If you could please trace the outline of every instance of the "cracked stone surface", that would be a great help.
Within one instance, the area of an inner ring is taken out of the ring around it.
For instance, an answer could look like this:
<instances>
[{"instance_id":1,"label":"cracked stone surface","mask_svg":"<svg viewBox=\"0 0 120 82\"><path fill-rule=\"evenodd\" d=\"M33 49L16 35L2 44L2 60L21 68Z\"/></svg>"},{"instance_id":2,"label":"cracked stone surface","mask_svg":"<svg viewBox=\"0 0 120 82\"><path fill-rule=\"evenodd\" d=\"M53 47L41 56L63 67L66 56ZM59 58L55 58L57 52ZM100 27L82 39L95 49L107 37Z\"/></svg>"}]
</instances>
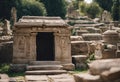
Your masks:
<instances>
[{"instance_id":1,"label":"cracked stone surface","mask_svg":"<svg viewBox=\"0 0 120 82\"><path fill-rule=\"evenodd\" d=\"M74 77L72 75L66 74L60 74L58 75L27 75L25 76L25 80L28 82L75 82Z\"/></svg>"}]
</instances>

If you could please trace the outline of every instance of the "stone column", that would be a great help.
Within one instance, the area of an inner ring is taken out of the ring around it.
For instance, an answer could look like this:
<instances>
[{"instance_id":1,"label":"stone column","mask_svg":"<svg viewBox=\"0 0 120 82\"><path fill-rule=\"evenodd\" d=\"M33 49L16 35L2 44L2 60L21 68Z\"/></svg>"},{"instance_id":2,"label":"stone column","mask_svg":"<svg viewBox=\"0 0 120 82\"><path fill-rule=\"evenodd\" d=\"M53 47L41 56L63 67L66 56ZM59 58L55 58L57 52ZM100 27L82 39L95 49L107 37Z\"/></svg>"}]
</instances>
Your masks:
<instances>
[{"instance_id":1,"label":"stone column","mask_svg":"<svg viewBox=\"0 0 120 82\"><path fill-rule=\"evenodd\" d=\"M13 63L27 63L26 57L27 59L26 50L27 49L26 46L27 44L25 43L27 43L25 35L27 34L15 33L14 37L13 50Z\"/></svg>"},{"instance_id":2,"label":"stone column","mask_svg":"<svg viewBox=\"0 0 120 82\"><path fill-rule=\"evenodd\" d=\"M54 33L55 42L54 40L55 44L55 61L61 61L61 49L60 44L61 46L60 41L60 37L58 33Z\"/></svg>"},{"instance_id":3,"label":"stone column","mask_svg":"<svg viewBox=\"0 0 120 82\"><path fill-rule=\"evenodd\" d=\"M37 57L36 50L36 37L37 33L31 33L30 40L30 60L35 61L36 61L36 55Z\"/></svg>"},{"instance_id":4,"label":"stone column","mask_svg":"<svg viewBox=\"0 0 120 82\"><path fill-rule=\"evenodd\" d=\"M69 34L61 34L60 40L61 38L60 42L61 46L61 52L62 50L61 55L61 59L63 63L72 63L71 50L70 36Z\"/></svg>"},{"instance_id":5,"label":"stone column","mask_svg":"<svg viewBox=\"0 0 120 82\"><path fill-rule=\"evenodd\" d=\"M66 34L54 33L55 39L55 60L57 61L61 61L61 63L71 63L72 61L71 53L71 49L70 36L69 34Z\"/></svg>"}]
</instances>

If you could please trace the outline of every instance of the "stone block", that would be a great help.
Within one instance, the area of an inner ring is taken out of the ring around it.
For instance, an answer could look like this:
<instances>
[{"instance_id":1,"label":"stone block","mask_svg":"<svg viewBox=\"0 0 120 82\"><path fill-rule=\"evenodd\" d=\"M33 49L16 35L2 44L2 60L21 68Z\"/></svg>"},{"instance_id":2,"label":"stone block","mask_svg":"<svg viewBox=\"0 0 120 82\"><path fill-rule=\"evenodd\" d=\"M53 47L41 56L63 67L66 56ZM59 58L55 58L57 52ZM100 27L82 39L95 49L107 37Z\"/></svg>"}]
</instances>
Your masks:
<instances>
[{"instance_id":1,"label":"stone block","mask_svg":"<svg viewBox=\"0 0 120 82\"><path fill-rule=\"evenodd\" d=\"M0 43L0 63L11 63L12 62L13 50L13 41L8 41L10 42L4 42Z\"/></svg>"},{"instance_id":2,"label":"stone block","mask_svg":"<svg viewBox=\"0 0 120 82\"><path fill-rule=\"evenodd\" d=\"M75 81L78 82L103 82L99 75L95 75L95 76L92 75L87 72L87 73L74 74Z\"/></svg>"},{"instance_id":3,"label":"stone block","mask_svg":"<svg viewBox=\"0 0 120 82\"><path fill-rule=\"evenodd\" d=\"M115 58L116 54L115 56L116 50L110 49L104 49L103 53L101 54L103 54L102 57L103 59L114 58Z\"/></svg>"},{"instance_id":4,"label":"stone block","mask_svg":"<svg viewBox=\"0 0 120 82\"><path fill-rule=\"evenodd\" d=\"M26 75L25 78L26 82L49 82L49 80L47 76L45 75Z\"/></svg>"},{"instance_id":5,"label":"stone block","mask_svg":"<svg viewBox=\"0 0 120 82\"><path fill-rule=\"evenodd\" d=\"M50 82L75 82L75 80L73 76L68 74L60 74L58 75L49 75L48 77L50 80Z\"/></svg>"},{"instance_id":6,"label":"stone block","mask_svg":"<svg viewBox=\"0 0 120 82\"><path fill-rule=\"evenodd\" d=\"M75 65L76 68L81 69L86 69L87 67L86 61L88 57L85 55L74 55L73 57L72 55L72 60Z\"/></svg>"},{"instance_id":7,"label":"stone block","mask_svg":"<svg viewBox=\"0 0 120 82\"><path fill-rule=\"evenodd\" d=\"M83 41L83 40L82 36L71 36L70 39L71 37L71 41Z\"/></svg>"},{"instance_id":8,"label":"stone block","mask_svg":"<svg viewBox=\"0 0 120 82\"><path fill-rule=\"evenodd\" d=\"M89 50L88 47L88 43L84 41L71 41L71 51L72 55L80 55L80 54L84 55L88 54Z\"/></svg>"},{"instance_id":9,"label":"stone block","mask_svg":"<svg viewBox=\"0 0 120 82\"><path fill-rule=\"evenodd\" d=\"M94 75L99 75L103 72L109 70L111 69L109 68L116 67L120 67L120 63L119 65L120 61L120 58L116 58L118 59L108 59L96 60L90 63L89 66L90 73Z\"/></svg>"},{"instance_id":10,"label":"stone block","mask_svg":"<svg viewBox=\"0 0 120 82\"><path fill-rule=\"evenodd\" d=\"M102 79L106 82L114 82L116 80L120 79L120 67L112 67L110 70L106 71L101 74Z\"/></svg>"},{"instance_id":11,"label":"stone block","mask_svg":"<svg viewBox=\"0 0 120 82\"><path fill-rule=\"evenodd\" d=\"M114 81L115 82L120 82L120 78Z\"/></svg>"},{"instance_id":12,"label":"stone block","mask_svg":"<svg viewBox=\"0 0 120 82\"><path fill-rule=\"evenodd\" d=\"M86 41L97 41L102 40L102 35L99 33L89 33L85 34L82 34L83 39Z\"/></svg>"},{"instance_id":13,"label":"stone block","mask_svg":"<svg viewBox=\"0 0 120 82\"><path fill-rule=\"evenodd\" d=\"M22 72L26 71L26 68L27 64L11 64L10 67L10 71L13 72Z\"/></svg>"},{"instance_id":14,"label":"stone block","mask_svg":"<svg viewBox=\"0 0 120 82\"><path fill-rule=\"evenodd\" d=\"M0 82L9 82L9 76L6 74L0 74Z\"/></svg>"},{"instance_id":15,"label":"stone block","mask_svg":"<svg viewBox=\"0 0 120 82\"><path fill-rule=\"evenodd\" d=\"M70 71L75 69L75 68L74 64L70 63L66 64L62 64L64 70L66 70Z\"/></svg>"}]
</instances>

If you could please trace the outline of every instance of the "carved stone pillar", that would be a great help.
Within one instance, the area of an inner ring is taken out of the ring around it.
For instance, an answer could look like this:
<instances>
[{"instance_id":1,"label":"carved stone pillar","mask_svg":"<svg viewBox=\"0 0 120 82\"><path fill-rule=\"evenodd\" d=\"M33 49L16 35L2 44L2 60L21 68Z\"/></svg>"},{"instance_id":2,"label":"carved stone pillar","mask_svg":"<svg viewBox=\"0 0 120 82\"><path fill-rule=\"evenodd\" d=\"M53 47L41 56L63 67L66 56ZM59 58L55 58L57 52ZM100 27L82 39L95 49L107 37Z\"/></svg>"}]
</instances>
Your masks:
<instances>
[{"instance_id":1,"label":"carved stone pillar","mask_svg":"<svg viewBox=\"0 0 120 82\"><path fill-rule=\"evenodd\" d=\"M55 42L54 40L55 44L55 61L61 61L61 53L62 55L61 50L60 44L61 46L60 41L60 37L58 33L54 33Z\"/></svg>"},{"instance_id":2,"label":"carved stone pillar","mask_svg":"<svg viewBox=\"0 0 120 82\"><path fill-rule=\"evenodd\" d=\"M72 63L71 52L71 47L69 34L61 34L61 38L60 36L61 40L60 39L61 47L61 52L62 50L61 57L62 63Z\"/></svg>"},{"instance_id":3,"label":"carved stone pillar","mask_svg":"<svg viewBox=\"0 0 120 82\"><path fill-rule=\"evenodd\" d=\"M71 63L72 61L71 54L71 50L70 37L69 36L71 35L67 34L56 33L54 34L55 36L55 60L57 61L61 61L61 63Z\"/></svg>"},{"instance_id":4,"label":"carved stone pillar","mask_svg":"<svg viewBox=\"0 0 120 82\"><path fill-rule=\"evenodd\" d=\"M37 54L36 53L36 37L37 33L31 33L30 42L30 57L31 59L29 60L35 61L36 59Z\"/></svg>"},{"instance_id":5,"label":"carved stone pillar","mask_svg":"<svg viewBox=\"0 0 120 82\"><path fill-rule=\"evenodd\" d=\"M13 63L25 63L26 62L27 64L27 59L26 61L27 55L26 56L27 52L26 51L27 47L26 44L27 46L27 41L26 34L21 34L17 33L13 36L15 36L14 39L13 47L14 45L13 50Z\"/></svg>"}]
</instances>

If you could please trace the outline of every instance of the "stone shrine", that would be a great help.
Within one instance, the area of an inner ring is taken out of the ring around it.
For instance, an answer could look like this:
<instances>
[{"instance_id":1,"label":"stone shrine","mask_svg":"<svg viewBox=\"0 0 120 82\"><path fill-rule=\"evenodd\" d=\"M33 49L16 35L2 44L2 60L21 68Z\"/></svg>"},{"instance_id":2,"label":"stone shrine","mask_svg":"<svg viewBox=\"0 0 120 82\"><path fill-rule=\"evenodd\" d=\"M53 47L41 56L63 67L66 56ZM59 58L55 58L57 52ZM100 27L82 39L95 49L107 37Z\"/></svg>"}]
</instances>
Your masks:
<instances>
[{"instance_id":1,"label":"stone shrine","mask_svg":"<svg viewBox=\"0 0 120 82\"><path fill-rule=\"evenodd\" d=\"M70 33L70 29L68 28L69 26L59 17L51 17L33 16L23 16L16 24L15 22L14 35L13 53L13 63L18 64L26 64L30 62L31 61L60 61L62 65L63 64L66 65L73 66L72 62L71 53Z\"/></svg>"}]
</instances>

